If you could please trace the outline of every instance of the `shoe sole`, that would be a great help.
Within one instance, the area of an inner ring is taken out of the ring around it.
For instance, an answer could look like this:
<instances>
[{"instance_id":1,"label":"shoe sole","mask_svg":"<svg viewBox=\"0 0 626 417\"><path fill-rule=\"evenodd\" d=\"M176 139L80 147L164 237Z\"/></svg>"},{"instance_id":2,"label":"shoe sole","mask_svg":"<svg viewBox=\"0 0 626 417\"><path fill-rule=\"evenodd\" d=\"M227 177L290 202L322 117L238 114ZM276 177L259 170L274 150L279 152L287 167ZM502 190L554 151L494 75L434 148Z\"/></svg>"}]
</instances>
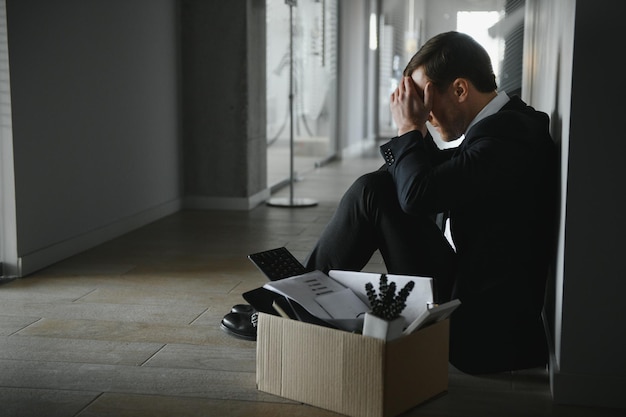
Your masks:
<instances>
[{"instance_id":1,"label":"shoe sole","mask_svg":"<svg viewBox=\"0 0 626 417\"><path fill-rule=\"evenodd\" d=\"M255 333L254 335L241 333L237 332L234 330L228 327L222 322L220 324L220 328L226 333L237 338L238 338L250 341L256 341L257 338Z\"/></svg>"}]
</instances>

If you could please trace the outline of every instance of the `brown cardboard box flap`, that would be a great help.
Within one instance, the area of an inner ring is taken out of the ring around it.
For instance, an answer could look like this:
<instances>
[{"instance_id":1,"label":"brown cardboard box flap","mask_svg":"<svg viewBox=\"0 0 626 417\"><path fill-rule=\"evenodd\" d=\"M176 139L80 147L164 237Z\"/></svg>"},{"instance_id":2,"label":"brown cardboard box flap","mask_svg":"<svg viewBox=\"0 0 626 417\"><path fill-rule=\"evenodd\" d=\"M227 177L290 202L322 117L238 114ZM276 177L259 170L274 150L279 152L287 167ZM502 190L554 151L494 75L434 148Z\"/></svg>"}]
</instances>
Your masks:
<instances>
[{"instance_id":1,"label":"brown cardboard box flap","mask_svg":"<svg viewBox=\"0 0 626 417\"><path fill-rule=\"evenodd\" d=\"M384 416L390 416L396 415L417 405L447 390L448 386L449 330L449 321L445 320L415 332L408 336L388 343L385 358L385 381Z\"/></svg>"}]
</instances>

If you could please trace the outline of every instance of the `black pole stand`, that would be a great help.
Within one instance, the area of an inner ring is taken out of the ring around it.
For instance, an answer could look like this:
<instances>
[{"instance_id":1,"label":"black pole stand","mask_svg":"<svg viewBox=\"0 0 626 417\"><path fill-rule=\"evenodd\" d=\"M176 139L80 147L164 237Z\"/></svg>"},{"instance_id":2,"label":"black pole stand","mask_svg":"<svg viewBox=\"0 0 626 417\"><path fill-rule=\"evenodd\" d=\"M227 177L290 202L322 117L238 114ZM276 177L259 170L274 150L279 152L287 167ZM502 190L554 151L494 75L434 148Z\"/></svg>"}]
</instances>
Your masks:
<instances>
[{"instance_id":1,"label":"black pole stand","mask_svg":"<svg viewBox=\"0 0 626 417\"><path fill-rule=\"evenodd\" d=\"M284 0L290 9L290 59L289 63L290 67L289 93L290 115L290 172L289 189L290 193L288 198L280 197L272 198L267 201L267 205L271 206L295 208L296 207L311 207L317 205L317 201L307 198L294 198L294 193L293 189L295 180L294 171L294 95L293 80L294 76L293 53L293 7L296 6L297 0Z\"/></svg>"}]
</instances>

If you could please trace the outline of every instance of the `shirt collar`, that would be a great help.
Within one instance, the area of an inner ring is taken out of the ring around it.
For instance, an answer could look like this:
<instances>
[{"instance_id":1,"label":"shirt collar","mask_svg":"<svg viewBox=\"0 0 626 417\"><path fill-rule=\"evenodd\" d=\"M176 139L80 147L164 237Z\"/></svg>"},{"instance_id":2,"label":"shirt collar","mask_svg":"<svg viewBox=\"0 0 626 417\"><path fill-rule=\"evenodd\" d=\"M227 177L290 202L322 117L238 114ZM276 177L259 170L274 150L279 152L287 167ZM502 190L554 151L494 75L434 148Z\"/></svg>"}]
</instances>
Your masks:
<instances>
[{"instance_id":1,"label":"shirt collar","mask_svg":"<svg viewBox=\"0 0 626 417\"><path fill-rule=\"evenodd\" d=\"M468 126L465 132L465 136L473 126L477 123L485 118L498 112L510 99L506 92L497 92L497 96L492 99L476 116Z\"/></svg>"}]
</instances>

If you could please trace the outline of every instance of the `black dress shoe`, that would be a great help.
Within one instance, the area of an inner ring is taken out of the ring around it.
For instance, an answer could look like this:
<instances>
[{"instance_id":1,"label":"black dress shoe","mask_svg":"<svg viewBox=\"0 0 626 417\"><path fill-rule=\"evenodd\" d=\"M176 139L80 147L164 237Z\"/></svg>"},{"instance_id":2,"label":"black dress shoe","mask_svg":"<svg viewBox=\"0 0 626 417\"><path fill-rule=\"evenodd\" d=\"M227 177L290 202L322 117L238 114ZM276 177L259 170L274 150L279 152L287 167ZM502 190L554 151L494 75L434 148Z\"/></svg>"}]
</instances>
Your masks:
<instances>
[{"instance_id":1,"label":"black dress shoe","mask_svg":"<svg viewBox=\"0 0 626 417\"><path fill-rule=\"evenodd\" d=\"M256 311L255 310L251 305L247 304L237 304L232 307L231 310L232 313L252 314Z\"/></svg>"},{"instance_id":2,"label":"black dress shoe","mask_svg":"<svg viewBox=\"0 0 626 417\"><path fill-rule=\"evenodd\" d=\"M245 313L231 312L225 315L220 324L220 328L228 334L242 339L255 341L257 337L257 325L258 313L252 309L252 312Z\"/></svg>"}]
</instances>

